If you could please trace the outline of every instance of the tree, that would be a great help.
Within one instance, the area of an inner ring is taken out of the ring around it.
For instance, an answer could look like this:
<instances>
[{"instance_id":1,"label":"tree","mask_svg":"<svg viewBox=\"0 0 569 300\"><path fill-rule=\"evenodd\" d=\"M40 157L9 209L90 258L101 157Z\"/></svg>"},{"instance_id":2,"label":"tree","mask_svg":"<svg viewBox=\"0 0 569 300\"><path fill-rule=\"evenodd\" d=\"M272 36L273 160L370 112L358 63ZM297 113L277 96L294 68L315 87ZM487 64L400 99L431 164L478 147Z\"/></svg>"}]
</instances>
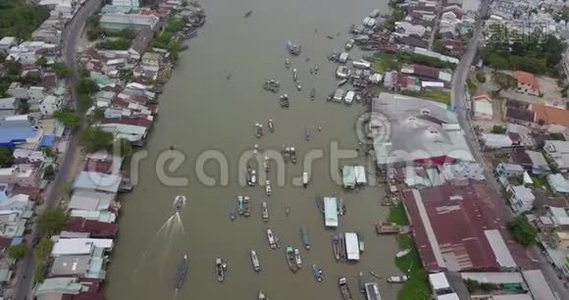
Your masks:
<instances>
[{"instance_id":1,"label":"tree","mask_svg":"<svg viewBox=\"0 0 569 300\"><path fill-rule=\"evenodd\" d=\"M103 120L105 117L104 110L101 108L97 108L93 110L93 120L96 122Z\"/></svg>"},{"instance_id":2,"label":"tree","mask_svg":"<svg viewBox=\"0 0 569 300\"><path fill-rule=\"evenodd\" d=\"M34 248L34 252L33 252L35 260L38 262L45 262L49 257L53 247L54 243L50 238L44 237L46 238L41 239L38 243Z\"/></svg>"},{"instance_id":3,"label":"tree","mask_svg":"<svg viewBox=\"0 0 569 300\"><path fill-rule=\"evenodd\" d=\"M8 167L12 165L12 152L9 148L5 147L0 147L0 167Z\"/></svg>"},{"instance_id":4,"label":"tree","mask_svg":"<svg viewBox=\"0 0 569 300\"><path fill-rule=\"evenodd\" d=\"M476 73L476 78L478 82L482 83L486 82L486 77L484 73L485 72L480 71Z\"/></svg>"},{"instance_id":5,"label":"tree","mask_svg":"<svg viewBox=\"0 0 569 300\"><path fill-rule=\"evenodd\" d=\"M67 221L68 215L64 210L60 208L55 209L47 210L40 214L37 219L38 229L42 232L46 233L49 236L60 231L63 227Z\"/></svg>"},{"instance_id":6,"label":"tree","mask_svg":"<svg viewBox=\"0 0 569 300\"><path fill-rule=\"evenodd\" d=\"M61 63L55 63L52 67L52 69L55 73L58 78L65 78L70 75L70 69L65 64Z\"/></svg>"},{"instance_id":7,"label":"tree","mask_svg":"<svg viewBox=\"0 0 569 300\"><path fill-rule=\"evenodd\" d=\"M13 259L18 260L22 258L28 253L29 249L28 245L24 243L21 243L16 245L8 247L8 256Z\"/></svg>"},{"instance_id":8,"label":"tree","mask_svg":"<svg viewBox=\"0 0 569 300\"><path fill-rule=\"evenodd\" d=\"M506 133L507 129L505 127L498 125L494 125L492 128L491 132L497 134L502 134Z\"/></svg>"},{"instance_id":9,"label":"tree","mask_svg":"<svg viewBox=\"0 0 569 300\"><path fill-rule=\"evenodd\" d=\"M61 110L60 111L56 111L53 115L54 118L61 122L65 125L65 127L73 129L80 125L81 121L81 117L76 113L71 111Z\"/></svg>"},{"instance_id":10,"label":"tree","mask_svg":"<svg viewBox=\"0 0 569 300\"><path fill-rule=\"evenodd\" d=\"M113 141L113 133L106 132L97 127L89 127L82 131L80 138L80 143L84 148L86 152L91 153L107 149L110 147Z\"/></svg>"},{"instance_id":11,"label":"tree","mask_svg":"<svg viewBox=\"0 0 569 300\"><path fill-rule=\"evenodd\" d=\"M45 57L41 57L37 59L35 63L36 66L45 67L47 64L47 59Z\"/></svg>"},{"instance_id":12,"label":"tree","mask_svg":"<svg viewBox=\"0 0 569 300\"><path fill-rule=\"evenodd\" d=\"M19 114L26 114L29 112L30 106L27 100L23 99L19 99L17 103L17 110Z\"/></svg>"},{"instance_id":13,"label":"tree","mask_svg":"<svg viewBox=\"0 0 569 300\"><path fill-rule=\"evenodd\" d=\"M516 86L517 86L517 81L513 76L501 72L495 71L492 75L492 79L495 84L500 88L494 92L498 93L503 90L507 90L511 89Z\"/></svg>"},{"instance_id":14,"label":"tree","mask_svg":"<svg viewBox=\"0 0 569 300\"><path fill-rule=\"evenodd\" d=\"M53 166L52 165L48 165L44 170L43 177L43 179L50 181L54 179L55 177L55 170Z\"/></svg>"},{"instance_id":15,"label":"tree","mask_svg":"<svg viewBox=\"0 0 569 300\"><path fill-rule=\"evenodd\" d=\"M524 216L518 216L513 219L507 223L507 227L515 241L524 246L529 246L535 243L537 235L537 229L532 225L528 222Z\"/></svg>"},{"instance_id":16,"label":"tree","mask_svg":"<svg viewBox=\"0 0 569 300\"><path fill-rule=\"evenodd\" d=\"M77 92L82 95L90 95L98 91L98 85L92 80L88 78L84 78L80 79L77 85Z\"/></svg>"}]
</instances>

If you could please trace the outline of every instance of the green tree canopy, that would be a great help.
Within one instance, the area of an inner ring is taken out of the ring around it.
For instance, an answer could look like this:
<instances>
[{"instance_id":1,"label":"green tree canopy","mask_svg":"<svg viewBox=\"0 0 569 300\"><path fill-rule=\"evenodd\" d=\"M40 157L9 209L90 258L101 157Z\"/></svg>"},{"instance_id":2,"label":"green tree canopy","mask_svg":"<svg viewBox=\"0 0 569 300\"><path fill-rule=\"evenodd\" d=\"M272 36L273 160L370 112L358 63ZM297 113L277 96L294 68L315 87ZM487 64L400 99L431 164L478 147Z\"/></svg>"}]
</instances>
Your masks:
<instances>
[{"instance_id":1,"label":"green tree canopy","mask_svg":"<svg viewBox=\"0 0 569 300\"><path fill-rule=\"evenodd\" d=\"M55 63L52 67L52 69L55 73L58 78L65 78L70 75L70 69L63 63Z\"/></svg>"},{"instance_id":2,"label":"green tree canopy","mask_svg":"<svg viewBox=\"0 0 569 300\"><path fill-rule=\"evenodd\" d=\"M517 86L517 80L512 76L508 74L496 71L492 73L492 78L493 82L500 88L496 91L498 93L503 90L508 90L513 88Z\"/></svg>"},{"instance_id":3,"label":"green tree canopy","mask_svg":"<svg viewBox=\"0 0 569 300\"><path fill-rule=\"evenodd\" d=\"M528 222L524 216L518 216L513 219L507 223L507 227L515 241L524 246L530 246L536 242L537 233L537 229L533 225Z\"/></svg>"},{"instance_id":4,"label":"green tree canopy","mask_svg":"<svg viewBox=\"0 0 569 300\"><path fill-rule=\"evenodd\" d=\"M62 229L66 222L68 218L67 214L64 209L59 208L48 210L43 212L38 216L37 221L38 229L42 232L47 233L45 234L51 235L58 232Z\"/></svg>"},{"instance_id":5,"label":"green tree canopy","mask_svg":"<svg viewBox=\"0 0 569 300\"><path fill-rule=\"evenodd\" d=\"M84 129L80 137L80 143L84 148L86 152L91 153L106 149L109 149L113 141L113 134L102 130L100 128L92 126Z\"/></svg>"},{"instance_id":6,"label":"green tree canopy","mask_svg":"<svg viewBox=\"0 0 569 300\"><path fill-rule=\"evenodd\" d=\"M8 256L13 259L18 260L22 258L28 253L29 249L28 245L22 242L23 243L17 244L19 245L10 246L8 249Z\"/></svg>"},{"instance_id":7,"label":"green tree canopy","mask_svg":"<svg viewBox=\"0 0 569 300\"><path fill-rule=\"evenodd\" d=\"M5 147L0 147L0 167L8 167L12 165L12 152L9 148Z\"/></svg>"},{"instance_id":8,"label":"green tree canopy","mask_svg":"<svg viewBox=\"0 0 569 300\"><path fill-rule=\"evenodd\" d=\"M42 239L38 242L38 243L34 248L34 252L33 252L35 260L39 263L42 263L46 261L49 257L53 247L54 243L50 238L46 237Z\"/></svg>"},{"instance_id":9,"label":"green tree canopy","mask_svg":"<svg viewBox=\"0 0 569 300\"><path fill-rule=\"evenodd\" d=\"M98 91L98 85L92 80L88 78L84 78L80 79L77 85L77 92L82 95L90 95Z\"/></svg>"},{"instance_id":10,"label":"green tree canopy","mask_svg":"<svg viewBox=\"0 0 569 300\"><path fill-rule=\"evenodd\" d=\"M72 111L60 110L61 111L56 111L53 115L53 117L61 122L65 125L65 127L73 129L80 125L81 121L81 117L76 113Z\"/></svg>"}]
</instances>

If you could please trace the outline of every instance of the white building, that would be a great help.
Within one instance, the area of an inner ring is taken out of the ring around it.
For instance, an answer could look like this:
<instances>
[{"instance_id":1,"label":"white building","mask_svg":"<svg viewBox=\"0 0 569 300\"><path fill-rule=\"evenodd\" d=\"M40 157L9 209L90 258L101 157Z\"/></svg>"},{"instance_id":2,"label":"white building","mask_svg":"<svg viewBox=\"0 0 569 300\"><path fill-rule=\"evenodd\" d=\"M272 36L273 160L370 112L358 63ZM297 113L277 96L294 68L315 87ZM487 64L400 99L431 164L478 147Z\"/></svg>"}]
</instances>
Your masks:
<instances>
[{"instance_id":1,"label":"white building","mask_svg":"<svg viewBox=\"0 0 569 300\"><path fill-rule=\"evenodd\" d=\"M62 103L61 99L55 96L51 95L50 95L46 97L41 102L39 106L40 112L45 116L50 116L54 113L60 109Z\"/></svg>"},{"instance_id":2,"label":"white building","mask_svg":"<svg viewBox=\"0 0 569 300\"><path fill-rule=\"evenodd\" d=\"M512 208L518 213L522 213L530 210L533 208L533 204L535 200L535 197L530 189L522 185L516 186L508 186L506 189L510 196L510 200Z\"/></svg>"},{"instance_id":3,"label":"white building","mask_svg":"<svg viewBox=\"0 0 569 300\"><path fill-rule=\"evenodd\" d=\"M482 120L493 120L493 109L492 98L486 93L482 93L472 97L472 101L474 116L475 119Z\"/></svg>"},{"instance_id":4,"label":"white building","mask_svg":"<svg viewBox=\"0 0 569 300\"><path fill-rule=\"evenodd\" d=\"M547 181L554 192L563 193L569 193L569 182L563 175L559 174L551 174L546 176L547 180Z\"/></svg>"},{"instance_id":5,"label":"white building","mask_svg":"<svg viewBox=\"0 0 569 300\"><path fill-rule=\"evenodd\" d=\"M139 0L112 0L112 5L115 6L122 6L127 7L138 8L139 6Z\"/></svg>"}]
</instances>

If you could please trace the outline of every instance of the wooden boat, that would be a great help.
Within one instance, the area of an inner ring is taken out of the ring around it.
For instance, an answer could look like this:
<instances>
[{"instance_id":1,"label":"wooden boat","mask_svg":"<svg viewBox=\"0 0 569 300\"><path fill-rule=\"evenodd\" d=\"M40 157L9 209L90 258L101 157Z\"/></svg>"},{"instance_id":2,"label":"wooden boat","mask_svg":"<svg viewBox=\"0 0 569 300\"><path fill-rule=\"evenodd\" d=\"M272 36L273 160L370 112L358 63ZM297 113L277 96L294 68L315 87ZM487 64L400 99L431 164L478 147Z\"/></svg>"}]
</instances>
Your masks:
<instances>
[{"instance_id":1,"label":"wooden boat","mask_svg":"<svg viewBox=\"0 0 569 300\"><path fill-rule=\"evenodd\" d=\"M251 209L251 205L250 201L251 201L250 197L246 196L244 196L243 199L243 214L245 217L249 217L250 215Z\"/></svg>"},{"instance_id":2,"label":"wooden boat","mask_svg":"<svg viewBox=\"0 0 569 300\"><path fill-rule=\"evenodd\" d=\"M182 259L178 265L176 270L175 283L175 289L178 290L182 287L185 281L187 273L188 263L188 257L185 253Z\"/></svg>"},{"instance_id":3,"label":"wooden boat","mask_svg":"<svg viewBox=\"0 0 569 300\"><path fill-rule=\"evenodd\" d=\"M290 207L287 206L285 209L285 215L288 217L290 214Z\"/></svg>"},{"instance_id":4,"label":"wooden boat","mask_svg":"<svg viewBox=\"0 0 569 300\"><path fill-rule=\"evenodd\" d=\"M353 299L347 281L346 277L341 276L338 280L338 284L343 300L351 300Z\"/></svg>"},{"instance_id":5,"label":"wooden boat","mask_svg":"<svg viewBox=\"0 0 569 300\"><path fill-rule=\"evenodd\" d=\"M301 234L301 238L303 243L306 250L310 250L310 241L308 231L305 227L302 227L300 231Z\"/></svg>"},{"instance_id":6,"label":"wooden boat","mask_svg":"<svg viewBox=\"0 0 569 300\"><path fill-rule=\"evenodd\" d=\"M310 141L311 135L310 129L306 128L305 129L305 139L306 141Z\"/></svg>"},{"instance_id":7,"label":"wooden boat","mask_svg":"<svg viewBox=\"0 0 569 300\"><path fill-rule=\"evenodd\" d=\"M290 61L287 57L285 60L285 68L288 69L290 68Z\"/></svg>"},{"instance_id":8,"label":"wooden boat","mask_svg":"<svg viewBox=\"0 0 569 300\"><path fill-rule=\"evenodd\" d=\"M290 270L294 273L296 273L298 270L298 266L296 262L294 251L294 248L291 246L287 246L285 250L286 257L288 266Z\"/></svg>"},{"instance_id":9,"label":"wooden boat","mask_svg":"<svg viewBox=\"0 0 569 300\"><path fill-rule=\"evenodd\" d=\"M264 293L264 292L260 290L258 293L258 300L268 300L268 299Z\"/></svg>"},{"instance_id":10,"label":"wooden boat","mask_svg":"<svg viewBox=\"0 0 569 300\"><path fill-rule=\"evenodd\" d=\"M386 222L382 223L377 223L376 226L376 230L377 234L398 234L400 230L398 225L395 223L389 223Z\"/></svg>"},{"instance_id":11,"label":"wooden boat","mask_svg":"<svg viewBox=\"0 0 569 300\"><path fill-rule=\"evenodd\" d=\"M302 89L302 85L299 83L297 83L296 86L297 91L301 91Z\"/></svg>"},{"instance_id":12,"label":"wooden boat","mask_svg":"<svg viewBox=\"0 0 569 300\"><path fill-rule=\"evenodd\" d=\"M243 215L244 213L244 197L240 195L237 198L237 206L239 215Z\"/></svg>"},{"instance_id":13,"label":"wooden boat","mask_svg":"<svg viewBox=\"0 0 569 300\"><path fill-rule=\"evenodd\" d=\"M363 234L360 232L358 232L357 235L358 236L359 248L360 253L363 253L365 248L365 244Z\"/></svg>"},{"instance_id":14,"label":"wooden boat","mask_svg":"<svg viewBox=\"0 0 569 300\"><path fill-rule=\"evenodd\" d=\"M302 267L302 261L299 249L298 248L294 248L294 255L296 264L299 269Z\"/></svg>"},{"instance_id":15,"label":"wooden boat","mask_svg":"<svg viewBox=\"0 0 569 300\"><path fill-rule=\"evenodd\" d=\"M262 218L264 222L268 222L269 220L269 215L268 206L266 201L265 200L262 204Z\"/></svg>"},{"instance_id":16,"label":"wooden boat","mask_svg":"<svg viewBox=\"0 0 569 300\"><path fill-rule=\"evenodd\" d=\"M287 43L287 47L288 51L291 55L297 56L301 54L301 46L297 44L295 44L289 40Z\"/></svg>"},{"instance_id":17,"label":"wooden boat","mask_svg":"<svg viewBox=\"0 0 569 300\"><path fill-rule=\"evenodd\" d=\"M231 209L229 213L229 216L232 221L233 221L237 218L236 217L235 209Z\"/></svg>"},{"instance_id":18,"label":"wooden boat","mask_svg":"<svg viewBox=\"0 0 569 300\"><path fill-rule=\"evenodd\" d=\"M358 283L360 290L361 293L365 293L365 285L363 276L363 272L360 271L358 275Z\"/></svg>"},{"instance_id":19,"label":"wooden boat","mask_svg":"<svg viewBox=\"0 0 569 300\"><path fill-rule=\"evenodd\" d=\"M225 273L227 270L227 264L225 260L221 258L217 257L219 258L216 258L215 264L217 279L218 282L222 282L224 281Z\"/></svg>"},{"instance_id":20,"label":"wooden boat","mask_svg":"<svg viewBox=\"0 0 569 300\"><path fill-rule=\"evenodd\" d=\"M316 91L315 88L312 88L310 93L310 97L311 101L314 101L316 95Z\"/></svg>"},{"instance_id":21,"label":"wooden boat","mask_svg":"<svg viewBox=\"0 0 569 300\"><path fill-rule=\"evenodd\" d=\"M315 264L312 265L313 274L317 282L322 282L323 280L324 275L322 269L318 266Z\"/></svg>"},{"instance_id":22,"label":"wooden boat","mask_svg":"<svg viewBox=\"0 0 569 300\"><path fill-rule=\"evenodd\" d=\"M390 283L404 283L408 280L408 276L406 275L397 275L395 276L391 276L387 278L387 282Z\"/></svg>"},{"instance_id":23,"label":"wooden boat","mask_svg":"<svg viewBox=\"0 0 569 300\"><path fill-rule=\"evenodd\" d=\"M266 155L264 158L263 165L263 167L265 171L265 173L268 173L269 171L269 159Z\"/></svg>"},{"instance_id":24,"label":"wooden boat","mask_svg":"<svg viewBox=\"0 0 569 300\"><path fill-rule=\"evenodd\" d=\"M339 235L338 234L334 234L332 237L332 243L333 253L336 260L337 261L341 260L340 259L340 241L341 239Z\"/></svg>"},{"instance_id":25,"label":"wooden boat","mask_svg":"<svg viewBox=\"0 0 569 300\"><path fill-rule=\"evenodd\" d=\"M252 14L253 11L251 10L247 12L246 12L244 16L244 18L249 18Z\"/></svg>"},{"instance_id":26,"label":"wooden boat","mask_svg":"<svg viewBox=\"0 0 569 300\"><path fill-rule=\"evenodd\" d=\"M259 260L255 250L251 250L250 253L253 268L256 272L260 272L261 270L261 268Z\"/></svg>"},{"instance_id":27,"label":"wooden boat","mask_svg":"<svg viewBox=\"0 0 569 300\"><path fill-rule=\"evenodd\" d=\"M269 119L268 122L268 127L270 132L273 133L274 131L274 124L272 119Z\"/></svg>"},{"instance_id":28,"label":"wooden boat","mask_svg":"<svg viewBox=\"0 0 569 300\"><path fill-rule=\"evenodd\" d=\"M345 261L346 261L347 257L345 256L347 255L346 250L345 240L342 235L339 236L338 244L339 246L340 260Z\"/></svg>"},{"instance_id":29,"label":"wooden boat","mask_svg":"<svg viewBox=\"0 0 569 300\"><path fill-rule=\"evenodd\" d=\"M266 232L270 248L272 249L276 249L277 247L277 243L276 238L273 233L271 229L267 229Z\"/></svg>"}]
</instances>

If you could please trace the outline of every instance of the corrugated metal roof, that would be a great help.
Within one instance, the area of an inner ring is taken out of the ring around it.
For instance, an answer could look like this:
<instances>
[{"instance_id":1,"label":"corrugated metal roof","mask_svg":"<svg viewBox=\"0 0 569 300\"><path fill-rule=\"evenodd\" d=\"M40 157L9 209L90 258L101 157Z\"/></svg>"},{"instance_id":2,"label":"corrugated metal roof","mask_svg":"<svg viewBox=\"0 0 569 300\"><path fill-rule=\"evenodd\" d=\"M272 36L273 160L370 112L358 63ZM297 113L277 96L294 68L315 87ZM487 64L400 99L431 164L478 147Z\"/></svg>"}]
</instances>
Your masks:
<instances>
[{"instance_id":1,"label":"corrugated metal roof","mask_svg":"<svg viewBox=\"0 0 569 300\"><path fill-rule=\"evenodd\" d=\"M516 268L517 266L511 254L504 241L502 236L498 230L485 230L484 233L496 257L497 261L501 267L508 268Z\"/></svg>"}]
</instances>

